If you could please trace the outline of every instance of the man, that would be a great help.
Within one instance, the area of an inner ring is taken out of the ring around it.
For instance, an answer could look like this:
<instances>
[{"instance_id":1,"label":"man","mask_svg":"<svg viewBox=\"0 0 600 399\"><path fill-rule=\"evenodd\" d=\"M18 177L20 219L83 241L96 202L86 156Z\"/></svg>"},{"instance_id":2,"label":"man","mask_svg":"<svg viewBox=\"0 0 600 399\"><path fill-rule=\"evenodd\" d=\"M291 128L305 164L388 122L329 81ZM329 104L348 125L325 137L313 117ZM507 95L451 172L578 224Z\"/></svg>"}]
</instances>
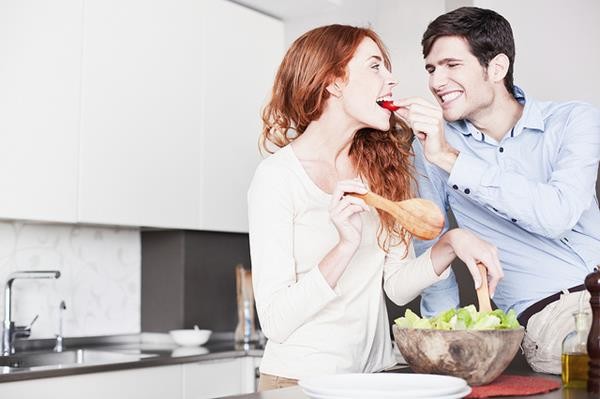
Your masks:
<instances>
[{"instance_id":1,"label":"man","mask_svg":"<svg viewBox=\"0 0 600 399\"><path fill-rule=\"evenodd\" d=\"M577 102L539 102L526 95L524 91L513 85L514 42L510 23L494 11L471 7L463 7L443 15L429 24L422 41L430 88L440 106L418 98L409 98L395 103L403 107L398 111L411 125L417 138L414 145L420 195L435 201L443 209L451 209L459 226L469 229L497 246L505 275L495 291L494 302L503 310L515 309L522 325L527 326L524 344L527 360L535 371L560 373L561 341L573 327L572 316L580 302L589 309L589 296L582 285L585 277L600 263L600 214L595 189L600 153L600 112L589 105ZM455 278L450 278L432 287L422 296L422 313L430 315L457 305L458 298ZM418 254L432 245L432 241L415 243Z\"/></svg>"}]
</instances>

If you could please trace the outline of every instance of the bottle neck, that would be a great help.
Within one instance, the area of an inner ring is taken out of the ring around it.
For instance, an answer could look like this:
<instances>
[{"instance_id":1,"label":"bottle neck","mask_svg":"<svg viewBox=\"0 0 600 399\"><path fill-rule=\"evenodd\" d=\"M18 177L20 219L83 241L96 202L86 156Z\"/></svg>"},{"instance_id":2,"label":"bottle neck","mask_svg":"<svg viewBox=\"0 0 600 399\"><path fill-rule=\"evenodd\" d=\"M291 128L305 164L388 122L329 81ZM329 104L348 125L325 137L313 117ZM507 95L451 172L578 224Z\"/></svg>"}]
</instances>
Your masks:
<instances>
[{"instance_id":1,"label":"bottle neck","mask_svg":"<svg viewBox=\"0 0 600 399\"><path fill-rule=\"evenodd\" d=\"M581 332L585 332L586 334L589 328L589 313L585 312L577 312L579 313L575 313L575 323L576 331Z\"/></svg>"}]
</instances>

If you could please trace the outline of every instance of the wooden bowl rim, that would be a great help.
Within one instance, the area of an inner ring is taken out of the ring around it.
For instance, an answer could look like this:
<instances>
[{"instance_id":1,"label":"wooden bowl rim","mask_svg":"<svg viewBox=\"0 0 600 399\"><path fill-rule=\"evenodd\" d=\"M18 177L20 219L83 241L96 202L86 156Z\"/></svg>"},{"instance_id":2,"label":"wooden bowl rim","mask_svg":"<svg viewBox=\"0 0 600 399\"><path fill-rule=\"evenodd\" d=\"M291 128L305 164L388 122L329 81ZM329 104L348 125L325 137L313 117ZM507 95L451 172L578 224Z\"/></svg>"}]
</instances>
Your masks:
<instances>
[{"instance_id":1,"label":"wooden bowl rim","mask_svg":"<svg viewBox=\"0 0 600 399\"><path fill-rule=\"evenodd\" d=\"M420 328L400 327L393 323L393 329L409 331L413 330L420 331L425 331L445 333L466 332L496 332L494 333L501 332L509 332L524 331L525 329L522 325L517 328L507 329L492 329L478 330L474 329L456 330L444 330L440 329Z\"/></svg>"}]
</instances>

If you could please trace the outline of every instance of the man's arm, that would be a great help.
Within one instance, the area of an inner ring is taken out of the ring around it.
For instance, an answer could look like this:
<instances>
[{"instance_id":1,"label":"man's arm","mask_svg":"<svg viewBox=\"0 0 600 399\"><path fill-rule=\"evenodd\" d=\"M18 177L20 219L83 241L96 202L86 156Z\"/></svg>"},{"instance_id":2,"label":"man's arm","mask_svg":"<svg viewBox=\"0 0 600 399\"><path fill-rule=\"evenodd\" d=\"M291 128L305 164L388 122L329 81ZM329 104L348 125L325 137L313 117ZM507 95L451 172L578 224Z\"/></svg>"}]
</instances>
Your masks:
<instances>
[{"instance_id":1,"label":"man's arm","mask_svg":"<svg viewBox=\"0 0 600 399\"><path fill-rule=\"evenodd\" d=\"M449 176L448 184L457 186L463 191L469 189L469 198L528 231L550 238L558 238L573 227L581 217L582 213L592 205L595 197L595 186L600 156L600 111L587 105L582 105L573 109L569 119L564 127L565 131L560 141L552 144L557 147L549 155L552 168L550 177L545 181L529 175L527 170L520 170L510 166L491 164L479 158L463 153L458 156ZM524 157L528 154L519 154Z\"/></svg>"},{"instance_id":2,"label":"man's arm","mask_svg":"<svg viewBox=\"0 0 600 399\"><path fill-rule=\"evenodd\" d=\"M449 173L447 185L457 187L473 201L515 224L524 230L550 238L559 238L576 224L585 210L591 206L595 197L595 186L600 155L600 110L586 104L579 104L571 110L560 133L544 139L546 145L552 145L547 155L552 170L549 178L543 180L536 176L537 171L519 169L508 163L490 163L478 157L458 151L448 144L445 137L441 110L422 99L408 99L398 105L407 104L397 112L409 122L423 147L423 155L430 162ZM519 153L518 157L528 157L528 153ZM539 151L546 150L540 146Z\"/></svg>"}]
</instances>

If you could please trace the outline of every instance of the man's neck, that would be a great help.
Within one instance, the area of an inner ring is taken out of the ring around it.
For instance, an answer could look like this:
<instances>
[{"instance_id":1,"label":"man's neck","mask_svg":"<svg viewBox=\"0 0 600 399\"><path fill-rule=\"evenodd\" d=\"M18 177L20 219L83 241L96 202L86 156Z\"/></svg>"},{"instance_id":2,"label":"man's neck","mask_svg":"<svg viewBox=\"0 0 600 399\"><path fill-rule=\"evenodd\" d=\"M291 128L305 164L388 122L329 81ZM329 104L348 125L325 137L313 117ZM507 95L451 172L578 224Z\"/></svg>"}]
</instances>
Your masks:
<instances>
[{"instance_id":1,"label":"man's neck","mask_svg":"<svg viewBox=\"0 0 600 399\"><path fill-rule=\"evenodd\" d=\"M514 127L522 115L524 106L517 101L514 97L507 92L495 99L493 103L479 114L469 120L476 128L486 135L491 137L500 142L503 137Z\"/></svg>"}]
</instances>

